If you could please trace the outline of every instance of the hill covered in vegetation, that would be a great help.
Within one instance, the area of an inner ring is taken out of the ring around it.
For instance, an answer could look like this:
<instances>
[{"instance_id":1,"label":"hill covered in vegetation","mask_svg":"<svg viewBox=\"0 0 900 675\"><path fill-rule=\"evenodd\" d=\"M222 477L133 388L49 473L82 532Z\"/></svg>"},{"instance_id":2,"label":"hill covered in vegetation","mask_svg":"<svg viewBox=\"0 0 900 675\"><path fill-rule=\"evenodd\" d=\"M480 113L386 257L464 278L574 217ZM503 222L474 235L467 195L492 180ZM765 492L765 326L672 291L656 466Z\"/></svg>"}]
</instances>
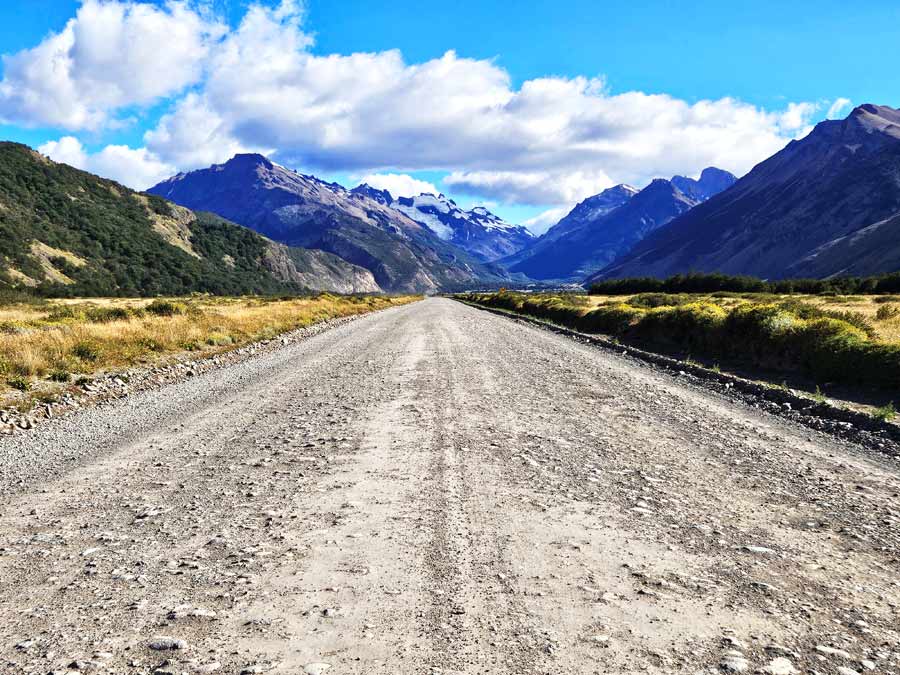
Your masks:
<instances>
[{"instance_id":1,"label":"hill covered in vegetation","mask_svg":"<svg viewBox=\"0 0 900 675\"><path fill-rule=\"evenodd\" d=\"M277 244L250 230L211 214L197 213L172 204L159 197L137 193L121 185L50 160L24 145L0 142L0 288L28 288L44 296L125 296L178 295L196 292L230 294L295 292L307 289L346 292L371 292L380 290L370 272L323 251L294 249Z\"/></svg>"}]
</instances>

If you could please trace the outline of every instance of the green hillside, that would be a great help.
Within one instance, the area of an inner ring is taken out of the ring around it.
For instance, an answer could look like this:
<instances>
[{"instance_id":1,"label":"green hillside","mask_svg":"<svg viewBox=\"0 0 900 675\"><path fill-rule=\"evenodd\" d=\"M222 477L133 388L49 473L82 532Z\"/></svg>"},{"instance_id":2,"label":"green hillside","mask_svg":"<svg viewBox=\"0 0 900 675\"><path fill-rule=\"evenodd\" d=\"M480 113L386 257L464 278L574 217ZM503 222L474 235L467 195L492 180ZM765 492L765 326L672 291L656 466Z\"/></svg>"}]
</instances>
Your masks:
<instances>
[{"instance_id":1,"label":"green hillside","mask_svg":"<svg viewBox=\"0 0 900 675\"><path fill-rule=\"evenodd\" d=\"M66 296L98 296L177 295L195 292L222 294L271 293L303 290L297 280L306 269L274 270L265 266L273 243L258 234L210 214L195 213L154 196L137 193L118 184L62 164L54 163L26 146L7 142L0 144L0 287L28 288L41 295ZM327 261L331 268L344 266L347 277L356 269L337 259ZM294 265L305 256L293 255ZM306 255L326 255L314 250Z\"/></svg>"}]
</instances>

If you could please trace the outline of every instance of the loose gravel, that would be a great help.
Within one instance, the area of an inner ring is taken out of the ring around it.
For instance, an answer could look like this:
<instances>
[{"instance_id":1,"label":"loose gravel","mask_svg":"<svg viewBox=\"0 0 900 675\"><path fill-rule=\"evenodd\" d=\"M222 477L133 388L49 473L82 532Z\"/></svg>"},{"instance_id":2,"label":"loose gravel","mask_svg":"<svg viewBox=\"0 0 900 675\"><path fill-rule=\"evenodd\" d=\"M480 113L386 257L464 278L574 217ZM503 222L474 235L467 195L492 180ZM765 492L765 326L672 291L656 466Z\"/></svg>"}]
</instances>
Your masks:
<instances>
[{"instance_id":1,"label":"loose gravel","mask_svg":"<svg viewBox=\"0 0 900 675\"><path fill-rule=\"evenodd\" d=\"M21 673L689 673L737 672L900 673L900 481L896 459L792 421L637 360L441 298L370 315L226 367L43 424L31 432L0 440L5 493L0 499L0 672Z\"/></svg>"}]
</instances>

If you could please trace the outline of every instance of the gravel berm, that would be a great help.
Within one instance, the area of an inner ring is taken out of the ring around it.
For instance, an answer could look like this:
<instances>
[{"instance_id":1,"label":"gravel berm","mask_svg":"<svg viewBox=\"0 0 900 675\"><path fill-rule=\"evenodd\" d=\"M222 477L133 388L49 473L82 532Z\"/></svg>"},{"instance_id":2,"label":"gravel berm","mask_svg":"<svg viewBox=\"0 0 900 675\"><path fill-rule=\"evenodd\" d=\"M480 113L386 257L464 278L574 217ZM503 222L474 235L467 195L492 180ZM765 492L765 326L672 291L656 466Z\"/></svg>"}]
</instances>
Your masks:
<instances>
[{"instance_id":1,"label":"gravel berm","mask_svg":"<svg viewBox=\"0 0 900 675\"><path fill-rule=\"evenodd\" d=\"M445 299L436 298L364 317L232 365L53 420L0 443L0 673L682 673L900 673L900 481L896 459L794 423L644 363Z\"/></svg>"}]
</instances>

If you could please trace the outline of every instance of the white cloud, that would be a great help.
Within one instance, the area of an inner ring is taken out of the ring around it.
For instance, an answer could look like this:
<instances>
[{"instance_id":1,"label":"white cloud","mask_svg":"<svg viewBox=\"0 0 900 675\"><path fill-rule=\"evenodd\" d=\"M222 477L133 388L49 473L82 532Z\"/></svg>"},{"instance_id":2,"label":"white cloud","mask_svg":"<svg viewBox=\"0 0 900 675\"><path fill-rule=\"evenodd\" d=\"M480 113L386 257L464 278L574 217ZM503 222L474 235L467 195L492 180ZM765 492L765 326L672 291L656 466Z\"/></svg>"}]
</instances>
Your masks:
<instances>
[{"instance_id":1,"label":"white cloud","mask_svg":"<svg viewBox=\"0 0 900 675\"><path fill-rule=\"evenodd\" d=\"M56 161L99 175L110 178L136 190L144 190L175 173L175 167L160 160L145 148L134 149L121 145L109 145L97 153L89 154L75 137L67 136L55 141L50 141L38 147L38 151Z\"/></svg>"},{"instance_id":2,"label":"white cloud","mask_svg":"<svg viewBox=\"0 0 900 675\"><path fill-rule=\"evenodd\" d=\"M375 188L388 191L394 197L412 197L425 193L439 195L441 191L430 182L420 180L406 174L386 173L384 174L369 174L364 176L361 181Z\"/></svg>"},{"instance_id":3,"label":"white cloud","mask_svg":"<svg viewBox=\"0 0 900 675\"><path fill-rule=\"evenodd\" d=\"M74 130L97 129L110 122L110 114L128 106L150 104L201 80L204 63L212 47L225 31L223 26L184 2L172 1L161 7L145 3L96 0L86 0L60 33L51 34L37 46L3 58L4 76L0 86L0 119L25 126L51 126Z\"/></svg>"},{"instance_id":4,"label":"white cloud","mask_svg":"<svg viewBox=\"0 0 900 675\"><path fill-rule=\"evenodd\" d=\"M533 218L523 221L522 225L536 235L541 235L555 225L575 207L573 206L565 206L549 209L542 212Z\"/></svg>"},{"instance_id":5,"label":"white cloud","mask_svg":"<svg viewBox=\"0 0 900 675\"><path fill-rule=\"evenodd\" d=\"M0 93L0 116L32 125L52 124L75 129L96 129L115 120L116 111L180 95L145 138L146 155L131 155L140 176L154 163L188 169L220 162L240 151L269 153L283 163L319 171L395 176L419 170L449 171L448 186L505 203L559 206L576 202L616 182L643 184L656 176L693 175L712 164L740 175L808 130L818 105L799 101L774 112L730 98L689 102L663 94L610 91L602 78L540 77L514 87L508 73L493 61L464 58L452 51L423 63L408 64L399 51L322 55L311 53L312 38L304 29L302 3L285 0L275 7L252 4L237 27L224 33L221 24L182 0L160 6L113 0L86 0L65 29L34 48L8 58Z\"/></svg>"},{"instance_id":6,"label":"white cloud","mask_svg":"<svg viewBox=\"0 0 900 675\"><path fill-rule=\"evenodd\" d=\"M466 194L477 194L507 202L526 204L547 204L574 203L593 195L612 185L613 181L602 171L517 172L513 171L476 171L472 172L453 172L444 179L445 184Z\"/></svg>"},{"instance_id":7,"label":"white cloud","mask_svg":"<svg viewBox=\"0 0 900 675\"><path fill-rule=\"evenodd\" d=\"M180 100L172 112L163 116L155 129L146 133L144 139L148 149L158 156L162 156L183 170L195 169L226 161L237 153L255 152L267 155L272 153L274 149L253 145L246 145L237 140L218 112L209 106L203 97L190 93Z\"/></svg>"},{"instance_id":8,"label":"white cloud","mask_svg":"<svg viewBox=\"0 0 900 675\"><path fill-rule=\"evenodd\" d=\"M852 105L851 99L841 97L834 100L834 101L829 108L826 114L826 119L835 119L840 117L844 111Z\"/></svg>"}]
</instances>

